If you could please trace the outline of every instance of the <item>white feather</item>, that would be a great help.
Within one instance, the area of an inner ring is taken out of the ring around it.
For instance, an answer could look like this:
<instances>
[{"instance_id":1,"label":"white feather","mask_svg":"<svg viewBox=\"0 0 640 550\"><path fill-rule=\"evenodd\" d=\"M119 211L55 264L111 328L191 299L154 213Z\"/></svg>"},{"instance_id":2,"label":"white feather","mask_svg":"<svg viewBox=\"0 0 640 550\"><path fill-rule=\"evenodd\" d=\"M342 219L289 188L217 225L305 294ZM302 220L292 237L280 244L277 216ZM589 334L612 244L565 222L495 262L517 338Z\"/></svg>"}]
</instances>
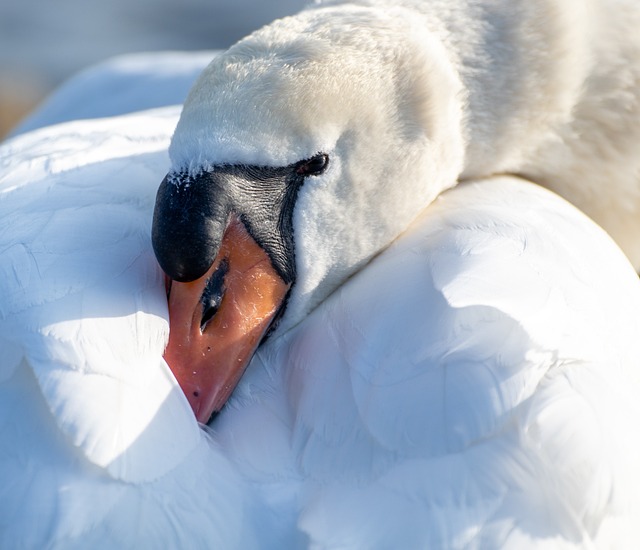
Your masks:
<instances>
[{"instance_id":1,"label":"white feather","mask_svg":"<svg viewBox=\"0 0 640 550\"><path fill-rule=\"evenodd\" d=\"M255 416L242 420L249 425L265 425L262 407L252 404L266 367L288 395L294 456L305 479L299 526L310 536L310 547L547 547L630 547L638 540L633 526L640 511L638 462L640 445L634 426L640 416L636 398L640 292L636 274L604 232L556 196L520 180L499 178L460 186L442 195L407 233L338 290L297 327L263 348L222 419L220 434L227 449L226 422L232 424L239 409L253 406Z\"/></svg>"}]
</instances>

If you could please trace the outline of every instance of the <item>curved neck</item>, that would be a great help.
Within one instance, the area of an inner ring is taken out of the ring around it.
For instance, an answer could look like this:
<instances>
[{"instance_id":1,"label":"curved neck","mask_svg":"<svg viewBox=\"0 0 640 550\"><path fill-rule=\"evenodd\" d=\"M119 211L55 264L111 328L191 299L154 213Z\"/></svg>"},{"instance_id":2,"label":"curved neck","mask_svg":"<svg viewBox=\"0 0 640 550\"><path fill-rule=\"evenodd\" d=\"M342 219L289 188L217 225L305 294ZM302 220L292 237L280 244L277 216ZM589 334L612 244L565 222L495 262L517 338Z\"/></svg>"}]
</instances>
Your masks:
<instances>
[{"instance_id":1,"label":"curved neck","mask_svg":"<svg viewBox=\"0 0 640 550\"><path fill-rule=\"evenodd\" d=\"M591 65L588 25L592 24L589 2L572 0L532 2L528 0L471 1L467 0L451 0L445 4L437 2L422 2L421 10L429 12L428 17L436 19L441 26L435 30L453 53L466 91L466 160L463 178L506 172L517 172L530 155L556 135L558 130L569 122Z\"/></svg>"}]
</instances>

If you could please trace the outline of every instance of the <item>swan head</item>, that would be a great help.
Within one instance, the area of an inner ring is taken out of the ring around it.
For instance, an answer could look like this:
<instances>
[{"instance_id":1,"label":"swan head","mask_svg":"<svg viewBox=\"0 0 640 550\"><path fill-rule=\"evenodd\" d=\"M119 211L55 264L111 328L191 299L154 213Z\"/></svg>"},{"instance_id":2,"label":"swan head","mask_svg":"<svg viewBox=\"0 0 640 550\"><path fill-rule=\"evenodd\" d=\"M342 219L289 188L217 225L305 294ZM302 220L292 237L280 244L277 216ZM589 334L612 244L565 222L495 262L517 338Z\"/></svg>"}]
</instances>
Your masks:
<instances>
[{"instance_id":1,"label":"swan head","mask_svg":"<svg viewBox=\"0 0 640 550\"><path fill-rule=\"evenodd\" d=\"M460 85L442 44L402 10L393 11L346 6L312 9L259 30L213 60L189 94L169 150L173 167L159 188L153 222L153 246L160 264L169 279L170 338L165 356L201 422L224 404L258 345L269 331L283 332L299 322L343 282L398 236L435 196L455 182L463 164L463 147Z\"/></svg>"}]
</instances>

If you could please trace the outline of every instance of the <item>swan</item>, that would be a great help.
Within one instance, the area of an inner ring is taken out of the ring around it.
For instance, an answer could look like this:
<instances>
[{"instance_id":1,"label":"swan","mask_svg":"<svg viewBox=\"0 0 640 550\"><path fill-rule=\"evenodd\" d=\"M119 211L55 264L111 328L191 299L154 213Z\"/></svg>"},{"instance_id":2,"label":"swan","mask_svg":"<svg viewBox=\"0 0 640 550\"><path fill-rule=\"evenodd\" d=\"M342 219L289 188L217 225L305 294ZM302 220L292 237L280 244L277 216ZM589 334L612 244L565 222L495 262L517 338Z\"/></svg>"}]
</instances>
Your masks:
<instances>
[{"instance_id":1,"label":"swan","mask_svg":"<svg viewBox=\"0 0 640 550\"><path fill-rule=\"evenodd\" d=\"M215 61L194 87L180 117L177 108L51 127L13 139L2 147L0 348L2 352L0 453L2 546L98 547L190 544L200 547L634 547L639 510L637 421L638 283L634 269L609 237L584 215L552 193L516 177L464 174L470 154L463 98L447 89L413 95L397 110L388 92L389 76L375 63L364 67L361 45L388 34L387 22L413 24L405 7L385 14L377 8L327 5L264 29ZM293 98L286 78L316 83L327 59L373 76L367 94L381 110L368 111L355 87L334 78ZM190 377L188 356L217 354L223 343L222 382L213 369L213 398ZM459 81L444 44L426 37L435 54L426 72L442 83ZM307 25L345 40L340 47L357 57L330 56L332 40L289 42L289 31ZM284 63L270 49L271 63L262 63L261 39L282 47ZM593 177L559 173L559 180L580 188ZM324 25L324 18L338 12L350 32ZM403 68L402 43L390 36L391 57ZM197 425L219 406L230 399L210 428ZM218 342L192 351L189 339ZM398 77L403 91L412 91L411 82ZM169 134L178 124L166 158ZM256 87L268 94L256 102ZM171 280L165 281L154 254Z\"/></svg>"},{"instance_id":2,"label":"swan","mask_svg":"<svg viewBox=\"0 0 640 550\"><path fill-rule=\"evenodd\" d=\"M187 98L170 146L171 167L158 190L152 233L155 255L170 280L171 331L166 356L199 421L204 422L226 402L261 340L290 330L399 235L440 193L460 181L510 173L544 185L567 198L606 229L640 269L639 185L640 99L635 83L640 75L640 40L632 30L640 12L630 1L586 2L457 0L448 3L407 0L326 1L262 28L217 56L198 78Z\"/></svg>"},{"instance_id":3,"label":"swan","mask_svg":"<svg viewBox=\"0 0 640 550\"><path fill-rule=\"evenodd\" d=\"M441 194L401 236L288 331L274 334L261 345L231 398L210 428L196 422L189 403L163 358L169 327L165 280L150 246L151 218L158 180L171 166L166 151L180 108L172 107L119 117L73 122L18 136L0 146L0 547L56 548L171 547L275 548L402 547L535 548L634 547L640 510L638 371L640 290L634 268L606 233L559 196L526 181L506 176L462 183Z\"/></svg>"}]
</instances>

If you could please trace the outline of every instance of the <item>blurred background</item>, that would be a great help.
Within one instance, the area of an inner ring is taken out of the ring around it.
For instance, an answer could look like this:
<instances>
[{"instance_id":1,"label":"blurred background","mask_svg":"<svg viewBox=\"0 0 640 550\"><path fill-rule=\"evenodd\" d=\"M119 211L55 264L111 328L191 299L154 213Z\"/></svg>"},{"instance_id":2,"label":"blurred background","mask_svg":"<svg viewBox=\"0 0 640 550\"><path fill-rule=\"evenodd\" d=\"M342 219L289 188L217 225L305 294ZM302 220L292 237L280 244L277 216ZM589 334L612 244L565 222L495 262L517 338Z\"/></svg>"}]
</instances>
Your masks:
<instances>
[{"instance_id":1,"label":"blurred background","mask_svg":"<svg viewBox=\"0 0 640 550\"><path fill-rule=\"evenodd\" d=\"M53 2L38 0L0 0L0 139L53 89L70 76L88 66L115 55L126 53L165 50L186 50L223 49L253 30L272 20L298 11L312 0L108 0L99 2L84 0L57 0Z\"/></svg>"}]
</instances>

